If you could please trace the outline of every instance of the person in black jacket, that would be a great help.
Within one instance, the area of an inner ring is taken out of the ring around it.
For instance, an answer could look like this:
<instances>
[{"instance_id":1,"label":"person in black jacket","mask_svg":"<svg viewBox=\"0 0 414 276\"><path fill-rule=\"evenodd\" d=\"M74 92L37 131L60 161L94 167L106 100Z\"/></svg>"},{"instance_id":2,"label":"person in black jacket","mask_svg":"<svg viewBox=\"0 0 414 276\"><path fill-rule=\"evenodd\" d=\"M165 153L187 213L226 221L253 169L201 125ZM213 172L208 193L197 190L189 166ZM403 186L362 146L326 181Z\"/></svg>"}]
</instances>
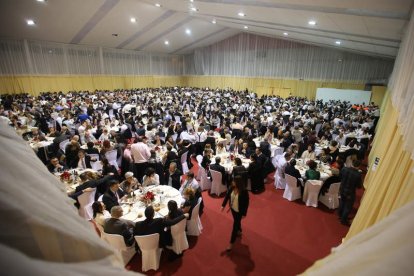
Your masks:
<instances>
[{"instance_id":1,"label":"person in black jacket","mask_svg":"<svg viewBox=\"0 0 414 276\"><path fill-rule=\"evenodd\" d=\"M252 154L250 157L251 162L252 161L249 165L248 170L248 174L251 181L251 188L253 193L259 193L264 190L264 181L262 171L262 169L257 161L258 158L256 154Z\"/></svg>"},{"instance_id":2,"label":"person in black jacket","mask_svg":"<svg viewBox=\"0 0 414 276\"><path fill-rule=\"evenodd\" d=\"M118 180L117 180L112 179L109 183L109 187L107 191L103 196L102 201L104 203L108 210L111 210L113 206L120 206L119 202L121 198L125 195L120 188L120 184Z\"/></svg>"},{"instance_id":3,"label":"person in black jacket","mask_svg":"<svg viewBox=\"0 0 414 276\"><path fill-rule=\"evenodd\" d=\"M132 233L134 223L132 222L120 219L121 218L123 214L123 210L121 206L116 206L113 208L111 208L111 218L110 218L105 222L104 227L104 232L108 234L115 234L122 235L124 239L125 245L129 246L133 245L134 241L134 237Z\"/></svg>"},{"instance_id":4,"label":"person in black jacket","mask_svg":"<svg viewBox=\"0 0 414 276\"><path fill-rule=\"evenodd\" d=\"M230 243L226 251L231 251L232 248L237 236L239 236L242 234L241 221L242 218L246 217L249 204L249 196L248 192L245 188L242 180L240 176L236 176L233 180L232 187L227 193L223 201L221 209L223 211L228 201L229 205L233 218L233 227L230 240Z\"/></svg>"},{"instance_id":5,"label":"person in black jacket","mask_svg":"<svg viewBox=\"0 0 414 276\"><path fill-rule=\"evenodd\" d=\"M362 182L361 174L358 168L360 165L360 160L354 160L351 167L345 167L341 170L340 175L341 180L340 191L340 203L338 211L339 218L342 224L349 225L348 218L349 214L352 210L355 199L356 189L360 187Z\"/></svg>"},{"instance_id":6,"label":"person in black jacket","mask_svg":"<svg viewBox=\"0 0 414 276\"><path fill-rule=\"evenodd\" d=\"M169 165L169 169L166 171L165 176L165 185L171 186L176 189L180 189L181 185L180 178L182 174L182 172L178 169L177 168L177 163L173 162L172 161Z\"/></svg>"},{"instance_id":7,"label":"person in black jacket","mask_svg":"<svg viewBox=\"0 0 414 276\"><path fill-rule=\"evenodd\" d=\"M219 172L222 174L222 184L225 185L226 185L228 176L226 173L225 169L221 164L220 166L221 159L220 157L216 157L215 159L215 163L210 165L210 168L208 169L213 170Z\"/></svg>"},{"instance_id":8,"label":"person in black jacket","mask_svg":"<svg viewBox=\"0 0 414 276\"><path fill-rule=\"evenodd\" d=\"M145 210L145 215L146 219L143 221L137 222L135 225L133 233L134 233L134 236L138 236L154 234L156 233L160 234L159 245L161 248L168 244L166 240L164 228L170 226L174 225L184 219L189 215L187 214L183 214L173 219L163 218L154 218L155 211L152 206L148 206Z\"/></svg>"}]
</instances>

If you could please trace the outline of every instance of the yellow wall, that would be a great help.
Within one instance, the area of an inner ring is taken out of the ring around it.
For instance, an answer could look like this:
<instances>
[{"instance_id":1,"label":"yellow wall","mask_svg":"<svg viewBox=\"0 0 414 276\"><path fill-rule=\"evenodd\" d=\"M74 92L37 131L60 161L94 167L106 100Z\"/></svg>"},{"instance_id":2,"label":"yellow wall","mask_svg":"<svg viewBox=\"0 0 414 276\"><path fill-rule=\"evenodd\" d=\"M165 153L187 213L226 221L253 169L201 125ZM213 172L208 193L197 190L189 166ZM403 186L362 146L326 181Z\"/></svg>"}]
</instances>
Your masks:
<instances>
[{"instance_id":1,"label":"yellow wall","mask_svg":"<svg viewBox=\"0 0 414 276\"><path fill-rule=\"evenodd\" d=\"M371 102L373 102L377 105L381 107L382 103L387 90L387 87L383 86L374 86L373 85L372 90Z\"/></svg>"},{"instance_id":2,"label":"yellow wall","mask_svg":"<svg viewBox=\"0 0 414 276\"><path fill-rule=\"evenodd\" d=\"M215 76L186 76L185 79L186 85L190 86L199 87L222 88L229 87L236 90L241 90L248 89L257 92L259 96L267 94L268 95L279 95L283 97L286 97L290 95L297 96L306 97L310 99L314 99L316 95L316 89L319 87L325 87L347 89L357 89L361 90L365 88L363 83L333 82L316 81L296 80L282 79L260 78L237 77Z\"/></svg>"},{"instance_id":3,"label":"yellow wall","mask_svg":"<svg viewBox=\"0 0 414 276\"><path fill-rule=\"evenodd\" d=\"M319 87L324 87L348 89L358 89L362 90L364 87L364 83L314 81L282 79L237 77L219 76L102 76L98 75L94 76L71 76L54 75L50 76L0 76L0 93L18 93L27 92L37 96L40 92L53 91L61 91L66 92L71 91L103 89L109 90L120 89L168 86L186 86L199 87L222 88L231 88L237 90L243 90L248 89L257 92L259 96L264 95L279 95L282 97L295 96L306 97L310 99L314 99L316 95L316 89ZM385 93L385 87L373 87L373 101L380 105Z\"/></svg>"}]
</instances>

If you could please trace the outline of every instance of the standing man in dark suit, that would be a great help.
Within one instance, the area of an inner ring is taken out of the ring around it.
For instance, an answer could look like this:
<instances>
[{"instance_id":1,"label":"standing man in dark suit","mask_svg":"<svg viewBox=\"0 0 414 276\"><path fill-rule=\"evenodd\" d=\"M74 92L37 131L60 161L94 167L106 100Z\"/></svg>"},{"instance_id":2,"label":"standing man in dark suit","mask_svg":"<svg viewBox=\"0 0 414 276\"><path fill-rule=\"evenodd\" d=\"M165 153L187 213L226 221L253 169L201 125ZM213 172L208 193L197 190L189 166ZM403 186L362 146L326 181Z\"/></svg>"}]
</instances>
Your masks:
<instances>
[{"instance_id":1,"label":"standing man in dark suit","mask_svg":"<svg viewBox=\"0 0 414 276\"><path fill-rule=\"evenodd\" d=\"M145 210L145 216L147 218L143 221L137 222L135 225L133 233L134 233L134 236L138 236L147 235L158 233L160 236L159 243L159 247L164 247L167 243L167 238L165 234L164 228L170 226L174 225L184 219L188 217L188 214L183 214L174 219L170 220L165 218L158 218L154 219L154 210L152 206L148 206Z\"/></svg>"},{"instance_id":2,"label":"standing man in dark suit","mask_svg":"<svg viewBox=\"0 0 414 276\"><path fill-rule=\"evenodd\" d=\"M225 185L226 185L228 177L228 175L226 173L225 169L221 164L220 166L221 159L220 157L216 157L215 159L215 163L210 165L210 170L212 170L220 172L222 175L222 184Z\"/></svg>"},{"instance_id":3,"label":"standing man in dark suit","mask_svg":"<svg viewBox=\"0 0 414 276\"><path fill-rule=\"evenodd\" d=\"M176 162L172 162L169 164L169 168L166 172L165 175L166 185L171 186L176 189L179 190L181 185L180 178L182 174L182 173L178 168L177 170L177 166Z\"/></svg>"},{"instance_id":4,"label":"standing man in dark suit","mask_svg":"<svg viewBox=\"0 0 414 276\"><path fill-rule=\"evenodd\" d=\"M123 214L123 210L121 206L115 206L110 209L111 211L111 218L107 219L104 226L104 232L108 234L117 234L123 236L126 245L129 246L133 245L134 241L133 231L134 223L120 219L121 218Z\"/></svg>"},{"instance_id":5,"label":"standing man in dark suit","mask_svg":"<svg viewBox=\"0 0 414 276\"><path fill-rule=\"evenodd\" d=\"M120 200L124 195L124 194L120 188L120 184L118 180L112 179L109 183L109 187L107 191L103 196L102 201L105 205L108 210L110 210L115 206L119 206L119 202Z\"/></svg>"},{"instance_id":6,"label":"standing man in dark suit","mask_svg":"<svg viewBox=\"0 0 414 276\"><path fill-rule=\"evenodd\" d=\"M345 167L341 170L340 175L341 180L340 191L340 203L338 211L339 218L342 224L346 225L350 225L348 218L349 214L352 210L355 199L356 189L360 187L362 182L361 175L358 168L360 165L360 160L354 160L351 167Z\"/></svg>"}]
</instances>

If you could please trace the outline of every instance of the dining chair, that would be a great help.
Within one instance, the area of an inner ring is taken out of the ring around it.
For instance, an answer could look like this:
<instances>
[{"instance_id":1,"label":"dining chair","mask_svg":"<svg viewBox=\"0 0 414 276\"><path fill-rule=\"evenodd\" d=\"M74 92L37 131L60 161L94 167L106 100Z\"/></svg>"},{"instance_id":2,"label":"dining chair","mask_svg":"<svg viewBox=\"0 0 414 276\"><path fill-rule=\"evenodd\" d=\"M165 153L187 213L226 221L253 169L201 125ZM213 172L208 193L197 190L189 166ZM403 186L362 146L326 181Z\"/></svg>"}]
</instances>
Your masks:
<instances>
[{"instance_id":1,"label":"dining chair","mask_svg":"<svg viewBox=\"0 0 414 276\"><path fill-rule=\"evenodd\" d=\"M162 251L162 248L159 248L159 233L154 234L138 236L134 236L135 240L138 244L141 251L142 259L142 271L145 272L151 269L158 270Z\"/></svg>"},{"instance_id":2,"label":"dining chair","mask_svg":"<svg viewBox=\"0 0 414 276\"><path fill-rule=\"evenodd\" d=\"M177 254L181 254L184 250L188 250L189 246L185 230L186 226L186 219L183 219L183 220L176 224L172 226L171 227L172 242L172 246L168 246L166 247L170 249L173 251Z\"/></svg>"},{"instance_id":3,"label":"dining chair","mask_svg":"<svg viewBox=\"0 0 414 276\"><path fill-rule=\"evenodd\" d=\"M339 196L340 182L336 183L334 183L330 186L328 191L323 195L320 195L319 200L322 203L330 209L335 209L339 207Z\"/></svg>"},{"instance_id":4,"label":"dining chair","mask_svg":"<svg viewBox=\"0 0 414 276\"><path fill-rule=\"evenodd\" d=\"M297 179L294 177L288 174L285 174L286 183L286 187L284 191L283 198L285 198L289 200L289 201L293 201L298 199L301 198L301 191L300 187L297 186Z\"/></svg>"},{"instance_id":5,"label":"dining chair","mask_svg":"<svg viewBox=\"0 0 414 276\"><path fill-rule=\"evenodd\" d=\"M199 236L201 233L203 228L199 216L199 209L201 204L202 198L200 197L196 206L193 208L190 220L186 220L187 222L187 235L192 236Z\"/></svg>"},{"instance_id":6,"label":"dining chair","mask_svg":"<svg viewBox=\"0 0 414 276\"><path fill-rule=\"evenodd\" d=\"M211 189L210 190L210 194L215 194L219 197L222 193L227 191L227 187L226 186L222 184L222 173L214 170L210 170L211 175L212 179Z\"/></svg>"}]
</instances>

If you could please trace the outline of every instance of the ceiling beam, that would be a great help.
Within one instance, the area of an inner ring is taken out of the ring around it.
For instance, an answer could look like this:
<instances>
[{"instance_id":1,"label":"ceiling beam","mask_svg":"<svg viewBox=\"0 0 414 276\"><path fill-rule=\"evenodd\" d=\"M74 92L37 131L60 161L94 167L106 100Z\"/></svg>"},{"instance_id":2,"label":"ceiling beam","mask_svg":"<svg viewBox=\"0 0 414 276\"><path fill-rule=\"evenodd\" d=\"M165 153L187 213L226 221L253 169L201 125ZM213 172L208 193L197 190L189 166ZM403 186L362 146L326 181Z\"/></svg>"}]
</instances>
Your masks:
<instances>
[{"instance_id":1,"label":"ceiling beam","mask_svg":"<svg viewBox=\"0 0 414 276\"><path fill-rule=\"evenodd\" d=\"M129 44L135 40L139 37L146 32L147 32L168 18L176 13L175 11L167 10L167 11L163 13L160 17L156 18L134 34L117 46L117 48L122 48Z\"/></svg>"},{"instance_id":2,"label":"ceiling beam","mask_svg":"<svg viewBox=\"0 0 414 276\"><path fill-rule=\"evenodd\" d=\"M251 0L196 0L199 2L234 5L241 6L247 6L268 8L281 9L295 10L302 11L310 11L324 13L328 13L350 15L368 17L409 20L411 14L409 11L399 12L385 11L375 10L375 6L372 7L372 9L355 9L349 8L327 7L311 5L305 5L286 3L278 3L266 2Z\"/></svg>"},{"instance_id":3,"label":"ceiling beam","mask_svg":"<svg viewBox=\"0 0 414 276\"><path fill-rule=\"evenodd\" d=\"M350 33L325 30L321 29L306 27L297 26L278 23L274 23L263 21L243 19L239 19L231 17L223 16L214 16L214 18L219 19L224 22L226 22L243 25L248 25L253 23L260 24L294 29L298 29L304 31L310 31L333 34L350 36L359 37L369 39L373 39L381 41L395 42L399 43L402 41L399 39L394 39L377 37ZM207 17L211 17L214 15L206 14L202 14ZM258 27L262 27L264 26L255 25ZM287 31L289 30L284 30Z\"/></svg>"},{"instance_id":4,"label":"ceiling beam","mask_svg":"<svg viewBox=\"0 0 414 276\"><path fill-rule=\"evenodd\" d=\"M121 0L105 0L105 1L95 13L82 28L72 39L70 43L76 44L81 42L90 31L111 11L120 1Z\"/></svg>"},{"instance_id":5,"label":"ceiling beam","mask_svg":"<svg viewBox=\"0 0 414 276\"><path fill-rule=\"evenodd\" d=\"M147 46L151 44L162 37L171 32L179 28L193 19L191 16L187 16L185 19L177 23L163 32L157 35L148 41L142 44L134 50L141 50L145 48Z\"/></svg>"},{"instance_id":6,"label":"ceiling beam","mask_svg":"<svg viewBox=\"0 0 414 276\"><path fill-rule=\"evenodd\" d=\"M175 54L185 49L197 44L202 41L206 39L210 38L223 32L224 31L231 29L227 27L225 27L215 32L209 34L194 41L193 42L183 46L184 47L179 48L169 54Z\"/></svg>"}]
</instances>

